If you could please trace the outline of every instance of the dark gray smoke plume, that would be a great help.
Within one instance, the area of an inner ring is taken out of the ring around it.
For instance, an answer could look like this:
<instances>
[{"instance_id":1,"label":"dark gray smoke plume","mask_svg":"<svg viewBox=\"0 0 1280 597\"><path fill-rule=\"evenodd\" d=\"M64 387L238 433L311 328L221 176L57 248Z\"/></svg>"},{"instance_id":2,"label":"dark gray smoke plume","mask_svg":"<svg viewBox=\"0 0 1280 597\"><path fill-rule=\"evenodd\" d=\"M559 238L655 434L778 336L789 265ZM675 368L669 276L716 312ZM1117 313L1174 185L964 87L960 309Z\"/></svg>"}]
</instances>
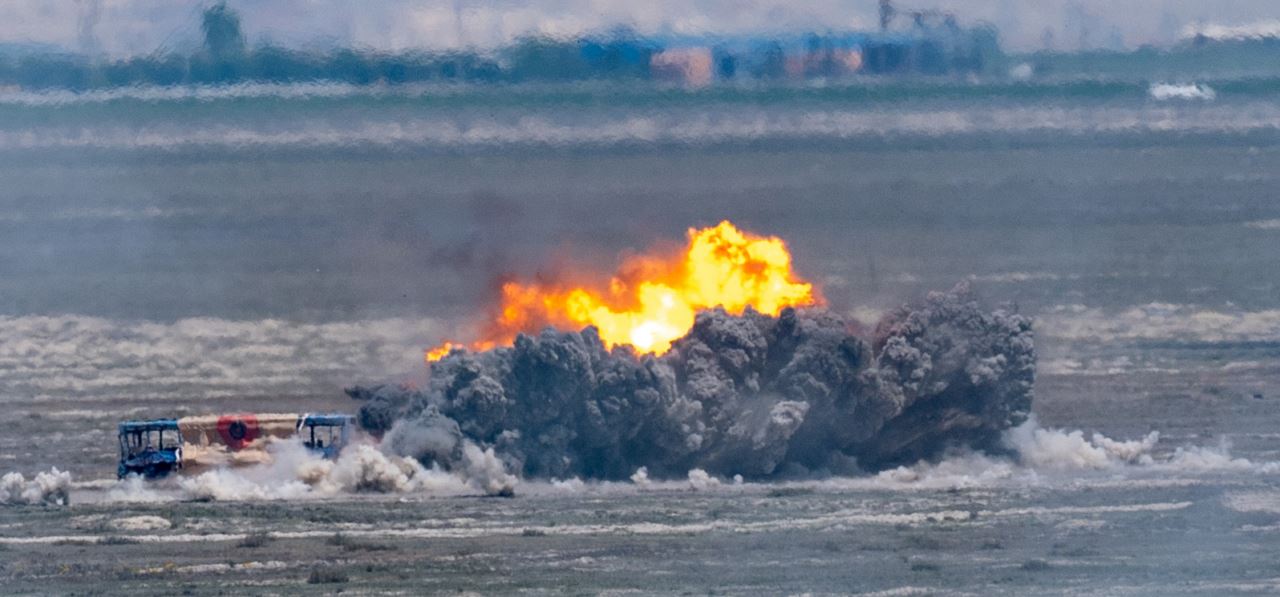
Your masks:
<instances>
[{"instance_id":1,"label":"dark gray smoke plume","mask_svg":"<svg viewBox=\"0 0 1280 597\"><path fill-rule=\"evenodd\" d=\"M655 477L683 476L692 469L755 478L808 471L847 470L852 462L868 471L936 456L952 445L995 449L1001 431L1025 421L1032 401L1035 359L1030 320L1005 310L983 311L962 285L949 293L933 293L921 304L903 308L884 319L869 339L853 334L844 319L824 309L786 309L776 318L750 311L737 317L718 309L700 313L692 330L661 357L639 356L625 346L606 350L593 327L577 332L545 331L536 336L519 336L513 345L477 354L457 351L432 365L428 386L420 391L386 386L348 389L350 396L364 402L358 420L394 451L448 467L463 466L463 444L491 447L511 471L530 477L622 479L644 466Z\"/></svg>"}]
</instances>

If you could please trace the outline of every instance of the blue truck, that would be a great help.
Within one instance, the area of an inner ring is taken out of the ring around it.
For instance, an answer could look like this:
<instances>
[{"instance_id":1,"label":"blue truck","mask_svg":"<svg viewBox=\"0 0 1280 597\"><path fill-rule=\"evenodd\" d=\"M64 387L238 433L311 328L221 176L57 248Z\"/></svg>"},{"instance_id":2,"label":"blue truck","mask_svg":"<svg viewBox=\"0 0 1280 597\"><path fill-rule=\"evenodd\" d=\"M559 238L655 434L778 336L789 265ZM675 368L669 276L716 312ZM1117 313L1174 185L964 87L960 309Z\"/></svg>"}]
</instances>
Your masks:
<instances>
[{"instance_id":1,"label":"blue truck","mask_svg":"<svg viewBox=\"0 0 1280 597\"><path fill-rule=\"evenodd\" d=\"M328 459L335 459L345 445L349 442L354 419L353 415L343 414L307 414L300 416L297 425L297 433L302 439L304 446Z\"/></svg>"},{"instance_id":2,"label":"blue truck","mask_svg":"<svg viewBox=\"0 0 1280 597\"><path fill-rule=\"evenodd\" d=\"M182 436L177 419L158 419L154 420L128 421L119 423L118 432L120 455L117 472L120 479L130 474L135 474L147 478L157 478L166 476L174 471L182 468Z\"/></svg>"},{"instance_id":3,"label":"blue truck","mask_svg":"<svg viewBox=\"0 0 1280 597\"><path fill-rule=\"evenodd\" d=\"M149 479L163 478L179 470L193 474L219 466L235 466L262 461L270 456L264 449L266 441L297 437L307 449L328 459L335 459L352 438L353 415L308 413L299 415L270 415L236 414L125 421L118 424L120 456L117 471L118 479L133 475ZM247 454L259 458L239 458Z\"/></svg>"}]
</instances>

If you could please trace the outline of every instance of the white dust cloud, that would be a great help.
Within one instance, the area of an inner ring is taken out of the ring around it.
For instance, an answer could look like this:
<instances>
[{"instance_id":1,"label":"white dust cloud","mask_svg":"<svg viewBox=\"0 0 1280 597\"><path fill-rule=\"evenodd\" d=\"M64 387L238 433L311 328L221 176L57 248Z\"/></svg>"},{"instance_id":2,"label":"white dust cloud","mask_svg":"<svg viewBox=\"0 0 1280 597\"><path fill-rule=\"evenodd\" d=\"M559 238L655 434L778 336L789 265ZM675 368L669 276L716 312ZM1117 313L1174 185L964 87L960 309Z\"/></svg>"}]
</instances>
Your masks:
<instances>
[{"instance_id":1,"label":"white dust cloud","mask_svg":"<svg viewBox=\"0 0 1280 597\"><path fill-rule=\"evenodd\" d=\"M71 485L71 475L54 467L50 471L37 473L34 478L28 480L19 472L6 473L0 480L0 504L43 504L68 505Z\"/></svg>"}]
</instances>

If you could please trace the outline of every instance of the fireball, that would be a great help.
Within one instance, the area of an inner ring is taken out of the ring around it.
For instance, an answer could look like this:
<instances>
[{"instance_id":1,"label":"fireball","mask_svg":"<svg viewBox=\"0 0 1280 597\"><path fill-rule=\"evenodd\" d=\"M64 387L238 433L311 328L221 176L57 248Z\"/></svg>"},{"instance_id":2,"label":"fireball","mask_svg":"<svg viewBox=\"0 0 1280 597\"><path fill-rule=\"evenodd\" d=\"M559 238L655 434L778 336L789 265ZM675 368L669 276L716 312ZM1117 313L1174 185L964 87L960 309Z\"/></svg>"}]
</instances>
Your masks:
<instances>
[{"instance_id":1,"label":"fireball","mask_svg":"<svg viewBox=\"0 0 1280 597\"><path fill-rule=\"evenodd\" d=\"M714 227L688 230L688 244L684 251L671 256L649 255L629 258L607 284L565 285L510 282L503 285L500 307L481 338L469 345L472 350L484 350L512 341L516 334L536 332L547 325L571 330L595 325L605 346L632 345L640 352L662 354L691 328L698 311L718 307L739 315L749 306L768 315L777 315L784 307L814 305L821 301L812 284L799 279L792 269L792 259L785 242L776 237L762 237L741 231L727 220ZM462 345L449 341L426 352L427 362L438 360Z\"/></svg>"}]
</instances>

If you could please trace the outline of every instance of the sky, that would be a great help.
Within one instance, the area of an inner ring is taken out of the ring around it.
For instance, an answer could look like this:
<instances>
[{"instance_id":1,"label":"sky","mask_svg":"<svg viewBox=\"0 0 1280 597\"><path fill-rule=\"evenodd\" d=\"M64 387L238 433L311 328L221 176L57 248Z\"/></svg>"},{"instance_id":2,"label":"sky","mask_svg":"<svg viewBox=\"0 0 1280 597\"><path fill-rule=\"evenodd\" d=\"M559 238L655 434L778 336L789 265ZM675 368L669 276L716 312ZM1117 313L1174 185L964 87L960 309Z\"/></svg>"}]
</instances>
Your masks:
<instances>
[{"instance_id":1,"label":"sky","mask_svg":"<svg viewBox=\"0 0 1280 597\"><path fill-rule=\"evenodd\" d=\"M227 0L241 14L250 43L272 42L297 47L323 47L339 44L390 50L496 45L528 33L567 35L627 24L644 33L747 33L777 29L806 30L871 28L877 23L877 0L547 0ZM955 12L962 23L986 21L998 26L1006 47L1016 50L1136 47L1174 43L1189 27L1280 26L1280 0L896 0L903 9L940 9ZM0 44L38 44L70 50L124 56L194 48L200 40L199 13L213 0L0 0Z\"/></svg>"}]
</instances>

